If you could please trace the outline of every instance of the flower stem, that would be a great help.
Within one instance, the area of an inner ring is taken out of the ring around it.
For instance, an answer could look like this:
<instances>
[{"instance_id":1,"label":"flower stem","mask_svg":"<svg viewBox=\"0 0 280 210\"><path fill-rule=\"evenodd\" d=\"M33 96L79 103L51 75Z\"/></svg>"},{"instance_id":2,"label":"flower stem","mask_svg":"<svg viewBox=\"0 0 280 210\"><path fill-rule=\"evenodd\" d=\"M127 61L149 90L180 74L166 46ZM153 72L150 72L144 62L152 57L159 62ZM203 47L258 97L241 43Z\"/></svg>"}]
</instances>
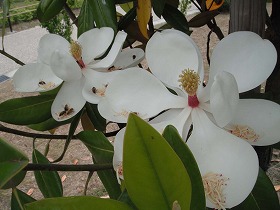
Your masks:
<instances>
[{"instance_id":1,"label":"flower stem","mask_svg":"<svg viewBox=\"0 0 280 210\"><path fill-rule=\"evenodd\" d=\"M30 163L24 168L22 169L25 171L90 171L90 172L113 169L113 167L111 163L101 164L94 164L76 165L58 164L36 164Z\"/></svg>"},{"instance_id":2,"label":"flower stem","mask_svg":"<svg viewBox=\"0 0 280 210\"><path fill-rule=\"evenodd\" d=\"M12 60L18 64L22 66L26 64L24 63L18 59L8 53L4 50L0 50L0 53L8 58Z\"/></svg>"}]
</instances>

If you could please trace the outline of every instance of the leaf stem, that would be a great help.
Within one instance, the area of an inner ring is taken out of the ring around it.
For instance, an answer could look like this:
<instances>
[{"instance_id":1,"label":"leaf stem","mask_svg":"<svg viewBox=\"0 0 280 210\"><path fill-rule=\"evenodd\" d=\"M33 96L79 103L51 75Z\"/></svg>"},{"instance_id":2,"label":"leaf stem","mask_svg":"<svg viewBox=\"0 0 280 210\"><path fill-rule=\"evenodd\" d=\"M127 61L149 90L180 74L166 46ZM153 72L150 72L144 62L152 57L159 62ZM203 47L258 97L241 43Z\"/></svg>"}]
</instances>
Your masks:
<instances>
[{"instance_id":1,"label":"leaf stem","mask_svg":"<svg viewBox=\"0 0 280 210\"><path fill-rule=\"evenodd\" d=\"M1 51L0 49L0 53L8 58L12 60L18 64L22 66L26 64L24 63L10 54L8 53L3 49Z\"/></svg>"},{"instance_id":2,"label":"leaf stem","mask_svg":"<svg viewBox=\"0 0 280 210\"><path fill-rule=\"evenodd\" d=\"M73 22L73 24L75 24L78 28L78 19L71 9L66 2L64 5L64 9L70 18Z\"/></svg>"},{"instance_id":3,"label":"leaf stem","mask_svg":"<svg viewBox=\"0 0 280 210\"><path fill-rule=\"evenodd\" d=\"M94 164L76 165L58 164L39 164L29 163L24 169L23 167L23 171L87 171L91 172L105 170L113 169L113 167L111 163L99 164Z\"/></svg>"}]
</instances>

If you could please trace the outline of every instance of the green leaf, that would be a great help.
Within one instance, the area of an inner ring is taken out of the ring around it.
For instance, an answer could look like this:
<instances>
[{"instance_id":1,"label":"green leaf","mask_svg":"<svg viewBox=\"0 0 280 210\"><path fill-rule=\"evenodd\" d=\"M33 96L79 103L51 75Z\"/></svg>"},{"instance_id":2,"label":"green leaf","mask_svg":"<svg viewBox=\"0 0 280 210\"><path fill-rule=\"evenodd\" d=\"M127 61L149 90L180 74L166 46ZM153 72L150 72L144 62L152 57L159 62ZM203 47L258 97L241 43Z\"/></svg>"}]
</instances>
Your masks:
<instances>
[{"instance_id":1,"label":"green leaf","mask_svg":"<svg viewBox=\"0 0 280 210\"><path fill-rule=\"evenodd\" d=\"M44 22L49 20L56 16L61 11L63 7L66 2L66 0L41 0L37 8L37 16L40 22Z\"/></svg>"},{"instance_id":2,"label":"green leaf","mask_svg":"<svg viewBox=\"0 0 280 210\"><path fill-rule=\"evenodd\" d=\"M113 155L114 154L113 147L112 145L104 135L103 133L96 131L81 131L77 136L85 145L89 150L92 154L94 163L100 164L105 163L112 163ZM115 173L113 169L109 170L103 171L98 171L97 173L101 180L108 193L111 198L116 199L120 196L121 192Z\"/></svg>"},{"instance_id":3,"label":"green leaf","mask_svg":"<svg viewBox=\"0 0 280 210\"><path fill-rule=\"evenodd\" d=\"M28 171L21 171L18 173L8 181L5 185L0 188L3 189L8 189L13 188L19 185L23 180L24 179L27 172Z\"/></svg>"},{"instance_id":4,"label":"green leaf","mask_svg":"<svg viewBox=\"0 0 280 210\"><path fill-rule=\"evenodd\" d=\"M276 149L280 150L280 142L277 143L273 145L271 145L271 147Z\"/></svg>"},{"instance_id":5,"label":"green leaf","mask_svg":"<svg viewBox=\"0 0 280 210\"><path fill-rule=\"evenodd\" d=\"M174 202L177 201L183 210L190 209L191 197L191 187L190 178L181 160L162 136L146 122L134 114L130 114L124 139L123 166L124 180L126 188L131 199L138 209L151 209L170 210L172 207Z\"/></svg>"},{"instance_id":6,"label":"green leaf","mask_svg":"<svg viewBox=\"0 0 280 210\"><path fill-rule=\"evenodd\" d=\"M205 11L201 13L200 13L191 19L191 21L190 19L188 23L189 27L201 27L205 25L216 16L220 13L219 12L218 10L214 10L212 11Z\"/></svg>"},{"instance_id":7,"label":"green leaf","mask_svg":"<svg viewBox=\"0 0 280 210\"><path fill-rule=\"evenodd\" d=\"M63 190L61 180L57 172L58 171L34 171L36 181L39 188L45 198L55 197L59 197L63 196ZM34 149L32 155L32 157L33 163L40 164L50 164L50 163L47 158L38 151L39 150Z\"/></svg>"},{"instance_id":8,"label":"green leaf","mask_svg":"<svg viewBox=\"0 0 280 210\"><path fill-rule=\"evenodd\" d=\"M133 22L136 17L136 7L135 7L130 10L122 17L121 18L118 24L118 29L121 30L122 30L128 27L128 25L129 25Z\"/></svg>"},{"instance_id":9,"label":"green leaf","mask_svg":"<svg viewBox=\"0 0 280 210\"><path fill-rule=\"evenodd\" d=\"M62 154L54 161L52 162L58 162L62 160L67 150L70 143L75 132L77 128L83 113L83 108L79 113L74 116L70 126L67 138L65 142L64 148Z\"/></svg>"},{"instance_id":10,"label":"green leaf","mask_svg":"<svg viewBox=\"0 0 280 210\"><path fill-rule=\"evenodd\" d=\"M106 129L106 119L103 118L98 111L97 106L98 105L94 104L86 103L86 109L88 116L90 119L95 128L100 131L105 131Z\"/></svg>"},{"instance_id":11,"label":"green leaf","mask_svg":"<svg viewBox=\"0 0 280 210\"><path fill-rule=\"evenodd\" d=\"M11 210L21 210L23 209L23 205L29 203L36 201L36 200L20 190L19 190L15 188L14 188L12 192L11 205Z\"/></svg>"},{"instance_id":12,"label":"green leaf","mask_svg":"<svg viewBox=\"0 0 280 210\"><path fill-rule=\"evenodd\" d=\"M94 28L94 20L91 6L89 2L89 0L84 0L84 1L81 8L78 18L78 37L83 33L93 28Z\"/></svg>"},{"instance_id":13,"label":"green leaf","mask_svg":"<svg viewBox=\"0 0 280 210\"><path fill-rule=\"evenodd\" d=\"M17 175L28 163L28 157L24 154L15 148L7 142L0 138L0 188L2 188L6 183Z\"/></svg>"},{"instance_id":14,"label":"green leaf","mask_svg":"<svg viewBox=\"0 0 280 210\"><path fill-rule=\"evenodd\" d=\"M2 47L4 50L4 43L5 31L6 25L5 25L8 13L9 13L10 4L10 0L3 0L2 5L2 9L3 13L1 14L3 14L2 21Z\"/></svg>"},{"instance_id":15,"label":"green leaf","mask_svg":"<svg viewBox=\"0 0 280 210\"><path fill-rule=\"evenodd\" d=\"M125 3L118 5L126 12L127 12L133 8L134 6L133 7L133 2L127 2L129 3Z\"/></svg>"},{"instance_id":16,"label":"green leaf","mask_svg":"<svg viewBox=\"0 0 280 210\"><path fill-rule=\"evenodd\" d=\"M48 131L58 127L62 125L64 125L70 123L73 119L71 118L67 120L63 121L57 121L52 118L51 118L47 119L47 120L40 123L28 125L28 127L34 130L39 131Z\"/></svg>"},{"instance_id":17,"label":"green leaf","mask_svg":"<svg viewBox=\"0 0 280 210\"><path fill-rule=\"evenodd\" d=\"M152 6L154 11L156 15L160 18L163 12L165 6L166 0L152 0Z\"/></svg>"},{"instance_id":18,"label":"green leaf","mask_svg":"<svg viewBox=\"0 0 280 210\"><path fill-rule=\"evenodd\" d=\"M240 204L239 205L232 208L230 209L233 210L243 210L247 209L256 210L261 210L253 196L251 192L250 195Z\"/></svg>"},{"instance_id":19,"label":"green leaf","mask_svg":"<svg viewBox=\"0 0 280 210\"><path fill-rule=\"evenodd\" d=\"M118 201L120 201L126 203L132 208L136 210L137 210L136 206L134 205L129 196L126 189L125 188L118 199Z\"/></svg>"},{"instance_id":20,"label":"green leaf","mask_svg":"<svg viewBox=\"0 0 280 210\"><path fill-rule=\"evenodd\" d=\"M49 209L58 210L133 210L126 204L115 200L109 199L104 199L95 197L83 196L78 196L76 197L70 197L56 198L46 199L38 201L25 205L25 210L51 210Z\"/></svg>"},{"instance_id":21,"label":"green leaf","mask_svg":"<svg viewBox=\"0 0 280 210\"><path fill-rule=\"evenodd\" d=\"M198 166L194 157L192 153L188 147L183 141L180 136L175 127L174 127L170 125L165 128L165 129L163 133L163 136L179 157L183 163L189 175L191 181L192 189L192 195L196 195L191 197L191 210L205 210L206 204L204 189L204 188L200 172Z\"/></svg>"},{"instance_id":22,"label":"green leaf","mask_svg":"<svg viewBox=\"0 0 280 210\"><path fill-rule=\"evenodd\" d=\"M51 118L51 106L55 96L53 95L41 95L39 96L35 96L20 98L11 99L4 102L0 104L0 121L18 125L27 125L39 123Z\"/></svg>"},{"instance_id":23,"label":"green leaf","mask_svg":"<svg viewBox=\"0 0 280 210\"><path fill-rule=\"evenodd\" d=\"M184 14L183 14L176 8L166 3L162 14L163 18L165 19L167 23L176 29L181 31L187 34L190 34L188 23L186 18Z\"/></svg>"},{"instance_id":24,"label":"green leaf","mask_svg":"<svg viewBox=\"0 0 280 210\"><path fill-rule=\"evenodd\" d=\"M103 27L109 27L113 28L114 31L117 32L117 26L116 9L114 0L96 0L92 1L93 0L89 1L90 6L91 5L93 17L96 25L96 27L100 28Z\"/></svg>"}]
</instances>

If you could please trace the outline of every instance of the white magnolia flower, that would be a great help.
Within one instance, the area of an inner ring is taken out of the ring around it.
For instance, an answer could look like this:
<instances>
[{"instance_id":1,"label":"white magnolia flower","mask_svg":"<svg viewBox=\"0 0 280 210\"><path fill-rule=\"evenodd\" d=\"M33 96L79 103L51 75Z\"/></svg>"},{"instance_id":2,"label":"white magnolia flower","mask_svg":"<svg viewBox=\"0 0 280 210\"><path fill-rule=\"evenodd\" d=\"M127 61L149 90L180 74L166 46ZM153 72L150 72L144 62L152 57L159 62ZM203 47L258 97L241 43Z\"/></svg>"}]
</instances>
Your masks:
<instances>
[{"instance_id":1,"label":"white magnolia flower","mask_svg":"<svg viewBox=\"0 0 280 210\"><path fill-rule=\"evenodd\" d=\"M144 52L140 49L135 49L125 50L121 52L123 44L126 38L127 34L123 32L118 32L115 38L113 29L106 27L98 29L96 28L83 33L77 40L70 43L62 37L54 34L48 34L42 37L39 44L38 53L38 63L28 64L20 68L13 77L15 89L22 92L47 91L57 87L64 81L64 82L55 99L52 105L51 112L54 119L60 121L68 119L78 113L83 107L86 101L93 103L98 103L103 96L106 88L108 84L118 72L113 70L119 70L136 65L144 58ZM105 54L112 43L112 45L107 55L101 59L100 57Z\"/></svg>"},{"instance_id":2,"label":"white magnolia flower","mask_svg":"<svg viewBox=\"0 0 280 210\"><path fill-rule=\"evenodd\" d=\"M125 122L129 113L134 112L144 119L150 119L163 111L168 110L149 122L158 130L162 132L166 125L173 124L185 140L191 124L193 124L193 132L187 143L195 157L203 177L208 207L220 209L230 208L239 204L247 197L253 188L258 174L258 161L256 153L247 142L214 125L207 115L214 119L218 125L222 127L228 124L235 116L236 109L241 109L238 100L238 88L241 83L238 79L238 87L231 73L224 65L221 71L212 69L217 67L220 62L214 60L215 65L211 65L210 81L205 89L199 83L199 79L203 74L202 59L197 47L190 37L178 31L172 30L166 30L161 33L156 33L147 44L146 57L150 68L155 77L146 71L134 68L122 73L108 86L105 96L98 106L100 113L107 119L118 122ZM223 55L229 54L232 60L221 57L222 63L229 62L229 66L241 69L252 77L251 71L270 68L270 72L263 75L269 76L275 64L275 49L271 43L250 32L236 32L225 38L216 48ZM122 174L122 145L124 130L116 136L114 164L120 178ZM171 94L157 78L176 91L177 95ZM262 52L256 53L248 53L254 49ZM248 60L243 54L252 56ZM274 109L278 116L280 110ZM258 65L251 64L255 62L262 63ZM242 89L246 90L244 83ZM215 49L213 56L217 53ZM242 52L246 49L247 53ZM263 80L258 77L259 81Z\"/></svg>"}]
</instances>

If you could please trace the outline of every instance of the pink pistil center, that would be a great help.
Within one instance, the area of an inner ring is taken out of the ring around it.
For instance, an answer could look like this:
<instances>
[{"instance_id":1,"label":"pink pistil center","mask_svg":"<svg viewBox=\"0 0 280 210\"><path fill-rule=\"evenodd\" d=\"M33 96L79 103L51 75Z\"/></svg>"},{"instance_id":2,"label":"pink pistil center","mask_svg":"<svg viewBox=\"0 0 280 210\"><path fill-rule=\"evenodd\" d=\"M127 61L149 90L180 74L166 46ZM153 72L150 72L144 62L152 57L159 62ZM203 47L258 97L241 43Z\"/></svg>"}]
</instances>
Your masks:
<instances>
[{"instance_id":1,"label":"pink pistil center","mask_svg":"<svg viewBox=\"0 0 280 210\"><path fill-rule=\"evenodd\" d=\"M86 66L83 60L82 59L81 57L79 60L76 60L77 64L79 65L81 69L84 69Z\"/></svg>"},{"instance_id":2,"label":"pink pistil center","mask_svg":"<svg viewBox=\"0 0 280 210\"><path fill-rule=\"evenodd\" d=\"M188 95L188 105L193 108L194 108L198 107L199 103L198 99L196 94L192 96L190 95Z\"/></svg>"}]
</instances>

